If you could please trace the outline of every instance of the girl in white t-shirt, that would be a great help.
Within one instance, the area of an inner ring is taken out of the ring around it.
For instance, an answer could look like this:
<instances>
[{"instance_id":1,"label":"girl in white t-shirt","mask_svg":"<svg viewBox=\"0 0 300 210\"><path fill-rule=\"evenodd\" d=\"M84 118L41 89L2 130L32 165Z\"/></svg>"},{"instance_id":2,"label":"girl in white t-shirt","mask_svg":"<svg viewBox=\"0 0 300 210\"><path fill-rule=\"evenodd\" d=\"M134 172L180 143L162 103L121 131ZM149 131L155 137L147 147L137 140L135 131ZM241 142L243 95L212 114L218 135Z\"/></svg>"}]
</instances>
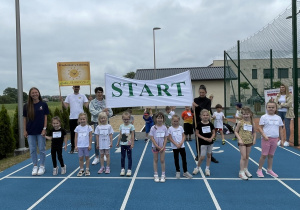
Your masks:
<instances>
[{"instance_id":1,"label":"girl in white t-shirt","mask_svg":"<svg viewBox=\"0 0 300 210\"><path fill-rule=\"evenodd\" d=\"M80 169L77 175L78 176L83 176L84 172L86 176L90 176L89 163L90 163L89 154L90 149L91 151L92 137L92 132L93 130L91 126L87 125L87 114L85 113L80 113L78 117L78 122L80 123L75 129L75 150L78 151ZM85 156L86 164L86 171L84 171L84 158Z\"/></svg>"},{"instance_id":2,"label":"girl in white t-shirt","mask_svg":"<svg viewBox=\"0 0 300 210\"><path fill-rule=\"evenodd\" d=\"M264 177L262 170L262 168L266 158L268 157L268 166L267 171L266 173L274 177L278 177L278 175L277 174L273 172L272 168L273 162L273 158L277 147L277 143L279 139L279 135L280 135L282 140L283 140L283 124L282 120L279 116L275 114L277 109L277 106L275 102L271 101L269 101L266 105L267 114L261 116L258 129L262 136L261 142L261 146L262 152L259 162L259 166L257 171L256 173L258 177Z\"/></svg>"},{"instance_id":3,"label":"girl in white t-shirt","mask_svg":"<svg viewBox=\"0 0 300 210\"><path fill-rule=\"evenodd\" d=\"M112 136L114 132L112 127L109 123L108 125L108 120L107 113L105 112L101 112L98 116L98 125L95 130L96 138L96 148L99 149L100 158L100 162L101 166L97 174L101 174L105 171L106 175L110 173L110 149L112 146L112 140L113 142ZM107 163L106 168L104 166L104 156L105 154Z\"/></svg>"},{"instance_id":4,"label":"girl in white t-shirt","mask_svg":"<svg viewBox=\"0 0 300 210\"><path fill-rule=\"evenodd\" d=\"M176 114L172 116L171 120L172 126L168 129L169 139L170 140L173 151L176 170L176 178L180 180L180 176L179 157L179 152L180 154L182 159L183 171L183 176L187 178L192 178L193 176L189 173L187 169L186 154L184 142L186 137L184 133L184 131L183 127L179 125L180 117Z\"/></svg>"},{"instance_id":5,"label":"girl in white t-shirt","mask_svg":"<svg viewBox=\"0 0 300 210\"><path fill-rule=\"evenodd\" d=\"M222 145L226 144L225 143L225 140L223 130L223 121L225 118L224 113L222 111L222 106L219 104L217 104L215 108L216 108L217 111L213 113L212 119L213 117L214 121L214 126L216 131L216 135L218 130L219 131L221 135L222 139ZM215 137L216 139L216 136Z\"/></svg>"},{"instance_id":6,"label":"girl in white t-shirt","mask_svg":"<svg viewBox=\"0 0 300 210\"><path fill-rule=\"evenodd\" d=\"M151 127L150 134L151 139L152 143L153 160L154 174L154 181L157 182L165 182L165 149L167 141L168 133L167 128L164 124L165 118L164 114L160 112L158 112L155 116L155 125ZM161 178L159 181L157 167L158 169L158 154L160 154L160 159L162 173Z\"/></svg>"}]
</instances>

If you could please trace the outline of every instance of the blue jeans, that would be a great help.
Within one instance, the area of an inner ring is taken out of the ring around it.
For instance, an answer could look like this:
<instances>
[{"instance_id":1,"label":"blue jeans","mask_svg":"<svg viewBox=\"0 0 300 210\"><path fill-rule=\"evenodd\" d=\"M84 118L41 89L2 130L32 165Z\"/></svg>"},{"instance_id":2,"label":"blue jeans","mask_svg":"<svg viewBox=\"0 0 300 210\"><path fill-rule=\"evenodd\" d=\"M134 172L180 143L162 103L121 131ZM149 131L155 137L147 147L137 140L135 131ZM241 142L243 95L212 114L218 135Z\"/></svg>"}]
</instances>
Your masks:
<instances>
[{"instance_id":1,"label":"blue jeans","mask_svg":"<svg viewBox=\"0 0 300 210\"><path fill-rule=\"evenodd\" d=\"M45 137L39 134L40 135L28 135L28 141L30 152L31 157L32 159L33 165L37 165L38 161L37 154L37 145L38 143L39 153L40 161L40 165L43 166L45 165L45 161L46 153L45 146L46 148L46 142Z\"/></svg>"},{"instance_id":2,"label":"blue jeans","mask_svg":"<svg viewBox=\"0 0 300 210\"><path fill-rule=\"evenodd\" d=\"M97 144L96 139L96 134L93 134L92 141L94 141L95 155L95 156L99 158L99 149L96 148ZM94 128L94 132L95 130L98 125L98 123L97 122L93 122Z\"/></svg>"},{"instance_id":3,"label":"blue jeans","mask_svg":"<svg viewBox=\"0 0 300 210\"><path fill-rule=\"evenodd\" d=\"M131 145L121 145L121 166L122 170L124 168L125 170L125 160L126 154L127 152L128 164L128 170L131 170L132 166L132 152Z\"/></svg>"},{"instance_id":4,"label":"blue jeans","mask_svg":"<svg viewBox=\"0 0 300 210\"><path fill-rule=\"evenodd\" d=\"M290 136L290 123L291 119L289 118L284 117L286 116L286 112L280 112L279 110L278 114L281 118L284 123L286 131L286 140L288 143Z\"/></svg>"}]
</instances>

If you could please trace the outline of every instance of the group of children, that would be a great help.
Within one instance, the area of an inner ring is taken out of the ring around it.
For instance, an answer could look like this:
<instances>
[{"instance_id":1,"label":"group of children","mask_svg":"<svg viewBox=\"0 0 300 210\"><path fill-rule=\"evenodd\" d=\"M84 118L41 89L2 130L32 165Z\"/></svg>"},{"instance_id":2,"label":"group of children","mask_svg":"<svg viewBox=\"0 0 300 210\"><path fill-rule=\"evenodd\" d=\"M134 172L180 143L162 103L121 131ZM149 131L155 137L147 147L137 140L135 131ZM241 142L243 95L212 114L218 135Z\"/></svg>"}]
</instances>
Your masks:
<instances>
[{"instance_id":1,"label":"group of children","mask_svg":"<svg viewBox=\"0 0 300 210\"><path fill-rule=\"evenodd\" d=\"M176 173L176 178L180 178L179 155L181 155L183 168L183 176L189 178L194 177L187 171L187 164L184 140L191 140L191 134L193 134L193 114L190 109L190 107L186 107L181 116L184 121L184 128L179 124L180 118L175 112L167 107L166 114L158 111L152 119L152 110L145 110L143 118L145 120L146 140L150 137L152 143L154 178L154 182L165 182L166 178L165 171L165 150L168 139L170 141L173 150ZM261 144L262 154L259 161L259 166L256 173L258 177L264 177L262 168L266 158L268 157L268 167L266 173L274 177L279 177L272 169L273 158L280 135L283 141L282 130L283 123L281 119L276 113L276 104L270 101L266 105L267 113L260 118L258 130L262 136ZM226 143L225 142L222 129L219 124L225 118L220 106L212 116L214 120L214 125L210 121L211 116L209 111L205 109L201 110L200 117L201 121L198 122L195 130L200 150L197 166L192 173L196 175L200 170L200 166L207 155L206 164L205 175L210 177L210 165L214 139L218 129L222 136L222 144ZM245 181L252 176L248 169L249 154L251 150L251 146L256 143L256 129L251 109L247 107L236 106L239 113L236 118L239 120L235 127L235 135L237 139L241 155L239 177ZM79 162L80 169L77 176L90 176L89 165L90 161L89 156L89 152L92 146L92 127L87 124L87 115L84 113L80 113L78 120L79 125L75 128L75 150L78 150ZM123 125L122 123L119 128L119 134L116 146L121 146L121 170L120 175L125 177L125 160L127 155L128 165L126 176L131 176L132 172L132 150L135 138L134 133L135 129L129 111L122 114ZM99 125L95 128L96 144L100 152L100 168L98 173L110 173L110 149L112 146L112 135L114 132L112 127L108 122L108 118L106 113L100 113L98 119ZM67 139L65 130L61 128L61 123L59 117L53 117L52 120L53 129L46 138L52 140L51 152L53 163L53 175L58 175L58 168L56 160L56 153L61 166L61 174L66 174L66 168L62 156L62 151L63 141L65 144L64 148L66 151ZM162 173L160 179L158 175L158 159L160 160ZM104 154L108 162L105 168L104 166ZM84 171L84 158L86 162L86 168Z\"/></svg>"}]
</instances>

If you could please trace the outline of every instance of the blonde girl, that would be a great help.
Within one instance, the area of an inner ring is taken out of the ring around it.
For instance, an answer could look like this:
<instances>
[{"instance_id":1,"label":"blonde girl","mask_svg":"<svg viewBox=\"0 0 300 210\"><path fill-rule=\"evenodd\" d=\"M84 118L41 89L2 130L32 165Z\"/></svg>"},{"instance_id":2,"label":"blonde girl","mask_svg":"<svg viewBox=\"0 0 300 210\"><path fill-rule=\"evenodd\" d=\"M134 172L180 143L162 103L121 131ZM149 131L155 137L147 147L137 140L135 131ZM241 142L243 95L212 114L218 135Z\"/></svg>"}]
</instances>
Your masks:
<instances>
[{"instance_id":1,"label":"blonde girl","mask_svg":"<svg viewBox=\"0 0 300 210\"><path fill-rule=\"evenodd\" d=\"M90 149L91 151L92 137L92 131L93 131L91 126L87 125L87 114L85 113L80 113L78 117L78 120L79 124L75 129L75 150L78 151L80 169L77 175L77 176L81 177L84 173L86 177L87 176L90 176L89 163L90 163L89 154ZM85 156L86 164L86 169L84 172L84 158Z\"/></svg>"},{"instance_id":2,"label":"blonde girl","mask_svg":"<svg viewBox=\"0 0 300 210\"><path fill-rule=\"evenodd\" d=\"M157 182L165 182L165 149L167 141L168 136L168 132L167 128L164 123L165 121L165 117L163 113L162 112L158 112L155 116L155 125L151 127L150 131L150 135L152 143L153 160L154 176L154 181ZM157 167L158 169L158 157L160 153L160 158L161 168L162 172L161 179L159 180Z\"/></svg>"},{"instance_id":3,"label":"blonde girl","mask_svg":"<svg viewBox=\"0 0 300 210\"><path fill-rule=\"evenodd\" d=\"M117 144L116 146L118 147L120 143L121 147L121 169L120 176L124 176L125 174L125 159L127 153L128 162L128 166L126 176L131 176L132 172L132 150L134 146L134 132L135 128L134 127L130 122L130 113L125 111L122 115L123 124L120 125L119 130L120 131Z\"/></svg>"},{"instance_id":4,"label":"blonde girl","mask_svg":"<svg viewBox=\"0 0 300 210\"><path fill-rule=\"evenodd\" d=\"M108 117L106 112L101 112L98 116L98 125L95 130L96 138L96 147L99 151L100 157L100 168L98 172L98 174L102 174L104 172L107 174L111 173L110 172L110 149L112 146L112 140L113 142L112 136L114 132L112 127L108 122ZM104 166L104 154L106 157L107 162L106 169Z\"/></svg>"},{"instance_id":5,"label":"blonde girl","mask_svg":"<svg viewBox=\"0 0 300 210\"><path fill-rule=\"evenodd\" d=\"M262 168L266 158L268 157L268 166L267 171L266 173L274 177L278 177L278 175L272 170L273 160L274 155L277 147L277 143L279 139L279 135L283 141L283 123L281 117L276 114L277 106L275 102L269 101L266 105L267 114L264 115L260 118L259 125L258 129L262 136L261 145L262 153L259 161L259 165L258 169L256 173L258 177L264 177L262 170Z\"/></svg>"},{"instance_id":6,"label":"blonde girl","mask_svg":"<svg viewBox=\"0 0 300 210\"><path fill-rule=\"evenodd\" d=\"M251 150L251 146L255 144L256 143L256 139L255 124L253 120L253 113L249 107L243 107L241 110L242 118L238 123L235 129L235 134L238 140L238 144L241 155L239 177L244 180L247 180L252 177L252 174L248 171L248 167L249 157Z\"/></svg>"},{"instance_id":7,"label":"blonde girl","mask_svg":"<svg viewBox=\"0 0 300 210\"><path fill-rule=\"evenodd\" d=\"M281 118L284 123L286 134L286 141L283 143L283 142L279 140L278 143L278 147L281 143L282 145L282 142L284 146L289 146L290 130L290 123L291 119L295 118L293 108L293 98L292 94L290 94L288 86L284 84L281 84L280 87L280 91L277 95L275 99L275 102L277 105L278 114Z\"/></svg>"}]
</instances>

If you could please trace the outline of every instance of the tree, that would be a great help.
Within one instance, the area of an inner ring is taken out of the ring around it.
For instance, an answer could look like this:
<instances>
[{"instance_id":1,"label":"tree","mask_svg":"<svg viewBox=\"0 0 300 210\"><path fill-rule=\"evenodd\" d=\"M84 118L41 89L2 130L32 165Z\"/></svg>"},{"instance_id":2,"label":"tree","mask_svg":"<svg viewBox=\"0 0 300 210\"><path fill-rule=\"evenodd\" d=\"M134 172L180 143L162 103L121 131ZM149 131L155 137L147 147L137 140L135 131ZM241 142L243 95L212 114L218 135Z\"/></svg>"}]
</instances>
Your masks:
<instances>
[{"instance_id":1,"label":"tree","mask_svg":"<svg viewBox=\"0 0 300 210\"><path fill-rule=\"evenodd\" d=\"M133 79L135 76L135 72L131 71L133 72L129 72L125 75L123 75L123 77Z\"/></svg>"},{"instance_id":2,"label":"tree","mask_svg":"<svg viewBox=\"0 0 300 210\"><path fill-rule=\"evenodd\" d=\"M2 104L2 108L0 112L0 159L6 157L7 155L8 154L14 151L15 147L15 140L11 127L10 119L6 108Z\"/></svg>"},{"instance_id":3,"label":"tree","mask_svg":"<svg viewBox=\"0 0 300 210\"><path fill-rule=\"evenodd\" d=\"M240 86L243 90L244 95L243 93L244 98L243 96L243 98L246 100L245 94L245 90L248 89L250 89L249 85L250 84L246 82L242 82L241 81Z\"/></svg>"},{"instance_id":4,"label":"tree","mask_svg":"<svg viewBox=\"0 0 300 210\"><path fill-rule=\"evenodd\" d=\"M8 103L17 103L18 101L18 90L15 88L7 87L3 92L3 96L7 96L7 97L11 98L11 102ZM27 101L28 97L28 94L24 92L23 93L23 102Z\"/></svg>"},{"instance_id":5,"label":"tree","mask_svg":"<svg viewBox=\"0 0 300 210\"><path fill-rule=\"evenodd\" d=\"M275 88L279 88L281 84L281 82L279 81L275 82L273 84L274 89Z\"/></svg>"}]
</instances>

